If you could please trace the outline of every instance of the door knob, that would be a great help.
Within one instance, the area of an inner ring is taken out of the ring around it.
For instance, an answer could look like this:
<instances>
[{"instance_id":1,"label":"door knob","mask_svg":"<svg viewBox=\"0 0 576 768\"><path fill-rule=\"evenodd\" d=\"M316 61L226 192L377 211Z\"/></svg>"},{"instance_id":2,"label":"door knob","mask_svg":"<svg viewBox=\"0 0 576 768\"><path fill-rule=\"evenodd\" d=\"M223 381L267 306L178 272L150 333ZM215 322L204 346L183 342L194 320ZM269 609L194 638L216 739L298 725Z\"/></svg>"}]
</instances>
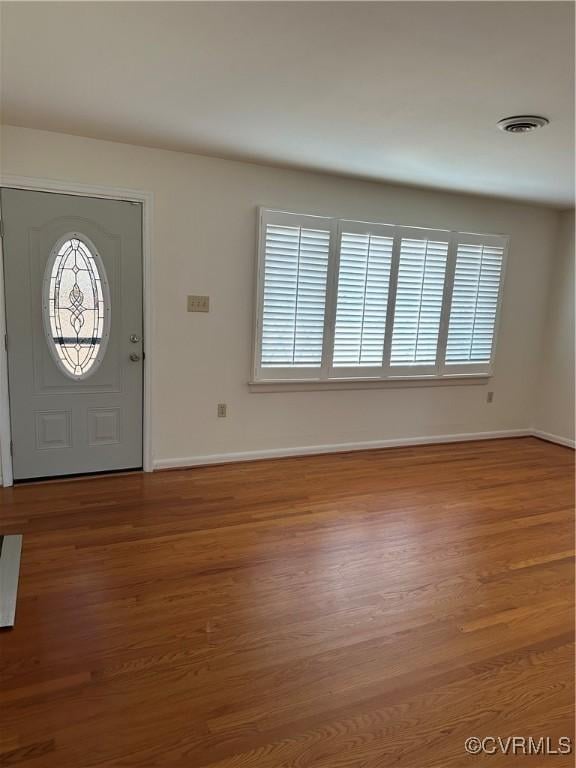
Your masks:
<instances>
[{"instance_id":1,"label":"door knob","mask_svg":"<svg viewBox=\"0 0 576 768\"><path fill-rule=\"evenodd\" d=\"M133 335L130 335L129 339L131 343L137 343L141 340L139 336L135 334L131 334Z\"/></svg>"},{"instance_id":2,"label":"door knob","mask_svg":"<svg viewBox=\"0 0 576 768\"><path fill-rule=\"evenodd\" d=\"M139 354L133 353L131 354L130 355L130 359L132 362L136 362L140 361L141 357Z\"/></svg>"}]
</instances>

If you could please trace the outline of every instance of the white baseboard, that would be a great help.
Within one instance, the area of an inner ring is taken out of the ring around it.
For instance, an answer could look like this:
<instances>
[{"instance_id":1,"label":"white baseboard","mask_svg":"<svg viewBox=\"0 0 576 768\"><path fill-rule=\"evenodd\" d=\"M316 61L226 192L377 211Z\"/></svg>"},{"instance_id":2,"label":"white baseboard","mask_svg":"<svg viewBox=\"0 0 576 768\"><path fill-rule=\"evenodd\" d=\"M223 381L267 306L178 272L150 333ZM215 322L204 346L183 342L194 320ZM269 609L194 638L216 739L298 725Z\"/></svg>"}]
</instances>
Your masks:
<instances>
[{"instance_id":1,"label":"white baseboard","mask_svg":"<svg viewBox=\"0 0 576 768\"><path fill-rule=\"evenodd\" d=\"M496 439L502 438L525 437L533 434L532 430L523 429L486 432L402 438L384 440L309 446L216 454L154 460L154 469L185 468L189 467L287 457L356 451L385 448L414 446L421 445Z\"/></svg>"},{"instance_id":2,"label":"white baseboard","mask_svg":"<svg viewBox=\"0 0 576 768\"><path fill-rule=\"evenodd\" d=\"M533 436L549 442L555 443L560 445L572 448L576 448L576 440L571 439L534 429L533 428L532 433Z\"/></svg>"}]
</instances>

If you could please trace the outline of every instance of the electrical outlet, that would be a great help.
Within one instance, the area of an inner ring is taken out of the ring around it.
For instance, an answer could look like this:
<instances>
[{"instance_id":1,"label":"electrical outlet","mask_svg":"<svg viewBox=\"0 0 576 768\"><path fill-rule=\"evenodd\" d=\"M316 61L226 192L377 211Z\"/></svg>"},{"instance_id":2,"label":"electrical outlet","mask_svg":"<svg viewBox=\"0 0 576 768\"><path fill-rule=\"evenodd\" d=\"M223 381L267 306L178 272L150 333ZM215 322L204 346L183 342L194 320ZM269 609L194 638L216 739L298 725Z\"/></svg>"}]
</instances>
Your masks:
<instances>
[{"instance_id":1,"label":"electrical outlet","mask_svg":"<svg viewBox=\"0 0 576 768\"><path fill-rule=\"evenodd\" d=\"M219 418L223 418L227 416L227 404L223 403L219 403L217 406L217 415Z\"/></svg>"},{"instance_id":2,"label":"electrical outlet","mask_svg":"<svg viewBox=\"0 0 576 768\"><path fill-rule=\"evenodd\" d=\"M187 312L209 312L209 296L195 295L188 295L187 298Z\"/></svg>"},{"instance_id":3,"label":"electrical outlet","mask_svg":"<svg viewBox=\"0 0 576 768\"><path fill-rule=\"evenodd\" d=\"M488 403L492 403L494 398L494 393L493 391L489 391L487 392L486 401Z\"/></svg>"}]
</instances>

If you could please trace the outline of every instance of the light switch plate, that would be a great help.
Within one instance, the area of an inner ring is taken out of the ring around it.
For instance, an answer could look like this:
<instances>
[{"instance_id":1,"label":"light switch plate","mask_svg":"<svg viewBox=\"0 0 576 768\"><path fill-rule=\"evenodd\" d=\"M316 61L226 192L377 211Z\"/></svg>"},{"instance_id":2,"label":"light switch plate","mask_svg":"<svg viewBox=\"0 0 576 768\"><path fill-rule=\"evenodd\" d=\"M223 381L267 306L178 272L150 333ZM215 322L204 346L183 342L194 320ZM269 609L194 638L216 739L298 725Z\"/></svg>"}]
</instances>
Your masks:
<instances>
[{"instance_id":1,"label":"light switch plate","mask_svg":"<svg viewBox=\"0 0 576 768\"><path fill-rule=\"evenodd\" d=\"M187 312L209 312L209 296L195 295L188 295L187 298Z\"/></svg>"}]
</instances>

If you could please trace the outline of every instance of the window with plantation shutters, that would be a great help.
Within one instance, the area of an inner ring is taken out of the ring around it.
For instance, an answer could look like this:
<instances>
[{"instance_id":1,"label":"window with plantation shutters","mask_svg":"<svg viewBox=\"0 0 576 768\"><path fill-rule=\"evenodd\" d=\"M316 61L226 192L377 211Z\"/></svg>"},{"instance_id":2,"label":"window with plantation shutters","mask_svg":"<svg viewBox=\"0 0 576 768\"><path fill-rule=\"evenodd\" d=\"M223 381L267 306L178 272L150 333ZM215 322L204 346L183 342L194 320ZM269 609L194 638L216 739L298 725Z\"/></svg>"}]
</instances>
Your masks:
<instances>
[{"instance_id":1,"label":"window with plantation shutters","mask_svg":"<svg viewBox=\"0 0 576 768\"><path fill-rule=\"evenodd\" d=\"M349 222L342 227L340 241L333 360L333 367L378 367L382 365L387 316L393 244L393 238L389 232L383 237L381 228L379 233L355 230Z\"/></svg>"},{"instance_id":2,"label":"window with plantation shutters","mask_svg":"<svg viewBox=\"0 0 576 768\"><path fill-rule=\"evenodd\" d=\"M320 218L270 213L263 222L263 287L260 326L260 364L263 369L319 369L322 363L327 279L331 229L330 220Z\"/></svg>"},{"instance_id":3,"label":"window with plantation shutters","mask_svg":"<svg viewBox=\"0 0 576 768\"><path fill-rule=\"evenodd\" d=\"M504 245L477 241L458 243L457 247L445 360L446 366L473 364L486 367L491 361L499 300L504 254Z\"/></svg>"},{"instance_id":4,"label":"window with plantation shutters","mask_svg":"<svg viewBox=\"0 0 576 768\"><path fill-rule=\"evenodd\" d=\"M506 237L414 228L265 210L260 211L260 224L254 381L312 381L457 377L490 375L494 354L497 319L501 297L506 245Z\"/></svg>"},{"instance_id":5,"label":"window with plantation shutters","mask_svg":"<svg viewBox=\"0 0 576 768\"><path fill-rule=\"evenodd\" d=\"M424 367L435 367L437 359L437 351L446 271L448 247L448 236L444 240L413 237L402 237L401 241L390 360L391 366Z\"/></svg>"}]
</instances>

